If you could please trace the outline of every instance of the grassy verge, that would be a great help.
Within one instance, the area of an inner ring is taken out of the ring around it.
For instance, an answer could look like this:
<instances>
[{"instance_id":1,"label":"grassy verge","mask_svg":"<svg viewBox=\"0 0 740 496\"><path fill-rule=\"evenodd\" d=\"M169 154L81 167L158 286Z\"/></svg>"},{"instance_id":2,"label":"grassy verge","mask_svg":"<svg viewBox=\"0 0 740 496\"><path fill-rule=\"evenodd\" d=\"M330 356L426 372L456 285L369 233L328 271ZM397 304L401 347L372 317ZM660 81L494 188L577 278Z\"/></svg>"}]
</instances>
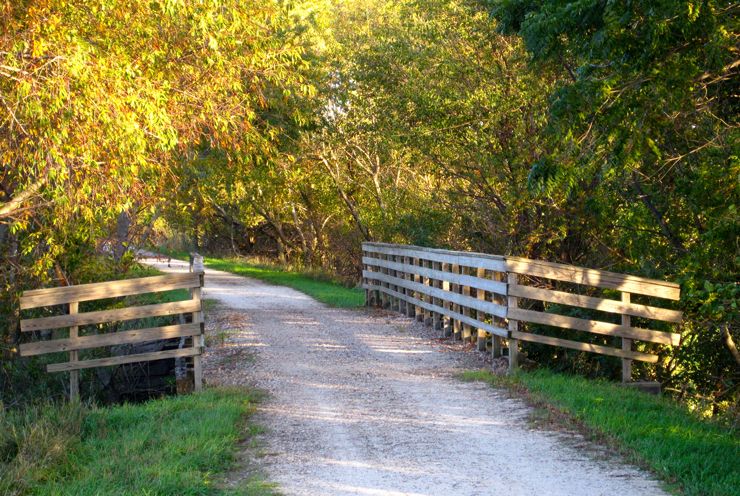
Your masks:
<instances>
[{"instance_id":1,"label":"grassy verge","mask_svg":"<svg viewBox=\"0 0 740 496\"><path fill-rule=\"evenodd\" d=\"M0 411L0 431L5 437L0 439L0 494L73 495L173 495L228 495L233 494L256 495L274 494L268 485L253 478L236 489L223 489L222 474L233 465L235 451L239 442L247 435L255 433L256 428L244 422L253 409L254 393L235 389L211 389L202 393L154 400L144 403L99 408L69 405L48 405L18 413Z\"/></svg>"},{"instance_id":2,"label":"grassy verge","mask_svg":"<svg viewBox=\"0 0 740 496\"><path fill-rule=\"evenodd\" d=\"M681 406L668 399L650 395L607 382L589 380L579 377L552 373L548 371L522 372L512 376L497 376L486 370L465 372L462 379L484 381L496 386L504 386L523 394L534 404L565 416L584 430L623 452L630 461L649 468L678 492L687 495L735 495L740 485L740 439L734 430L715 423L700 420Z\"/></svg>"}]
</instances>

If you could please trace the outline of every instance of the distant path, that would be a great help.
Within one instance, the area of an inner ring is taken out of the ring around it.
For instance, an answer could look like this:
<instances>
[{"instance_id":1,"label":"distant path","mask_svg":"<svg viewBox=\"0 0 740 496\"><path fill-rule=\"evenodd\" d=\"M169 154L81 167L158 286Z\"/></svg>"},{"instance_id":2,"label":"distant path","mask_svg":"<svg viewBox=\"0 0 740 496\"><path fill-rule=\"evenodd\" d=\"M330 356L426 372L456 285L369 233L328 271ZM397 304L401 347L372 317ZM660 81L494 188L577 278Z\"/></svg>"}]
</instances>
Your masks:
<instances>
[{"instance_id":1,"label":"distant path","mask_svg":"<svg viewBox=\"0 0 740 496\"><path fill-rule=\"evenodd\" d=\"M264 467L270 480L278 483L285 495L410 495L414 496L481 495L587 495L661 495L660 485L645 474L594 447L577 435L530 430L527 419L530 410L519 401L480 383L462 383L454 377L470 360L470 355L450 351L422 336L424 329L408 319L380 312L332 309L294 290L214 270L206 270L205 297L217 300L243 320L243 331L227 338L224 348L253 351L257 360L232 360L209 366L206 354L205 381L225 383L250 383L271 393L259 409L258 421L266 427ZM187 263L174 261L171 268L152 260L147 261L165 271L187 271Z\"/></svg>"}]
</instances>

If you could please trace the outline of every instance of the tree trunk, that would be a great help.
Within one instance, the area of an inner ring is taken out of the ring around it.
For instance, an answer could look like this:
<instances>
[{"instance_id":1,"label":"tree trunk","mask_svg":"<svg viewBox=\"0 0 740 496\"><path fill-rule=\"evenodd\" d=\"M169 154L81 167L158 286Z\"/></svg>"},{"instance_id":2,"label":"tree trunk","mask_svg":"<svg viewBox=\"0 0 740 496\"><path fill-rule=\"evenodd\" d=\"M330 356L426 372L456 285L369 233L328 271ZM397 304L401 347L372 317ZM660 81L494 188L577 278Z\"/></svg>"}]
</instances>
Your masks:
<instances>
[{"instance_id":1,"label":"tree trunk","mask_svg":"<svg viewBox=\"0 0 740 496\"><path fill-rule=\"evenodd\" d=\"M131 217L129 211L123 211L118 215L116 227L116 235L114 249L114 261L119 262L129 247L129 233L131 225Z\"/></svg>"}]
</instances>

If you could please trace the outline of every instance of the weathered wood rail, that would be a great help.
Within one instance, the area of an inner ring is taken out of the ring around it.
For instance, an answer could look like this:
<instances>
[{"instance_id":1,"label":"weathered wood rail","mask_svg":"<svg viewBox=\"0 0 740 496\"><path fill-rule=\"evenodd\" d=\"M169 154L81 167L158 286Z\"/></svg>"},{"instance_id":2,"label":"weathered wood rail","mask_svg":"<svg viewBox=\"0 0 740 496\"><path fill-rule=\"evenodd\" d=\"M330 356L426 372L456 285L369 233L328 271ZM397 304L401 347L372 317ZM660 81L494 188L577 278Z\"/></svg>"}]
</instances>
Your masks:
<instances>
[{"instance_id":1,"label":"weathered wood rail","mask_svg":"<svg viewBox=\"0 0 740 496\"><path fill-rule=\"evenodd\" d=\"M20 298L20 310L29 310L64 305L67 314L22 319L21 332L48 331L53 339L41 339L20 345L19 351L22 356L29 356L68 351L68 362L48 364L47 372L70 372L70 400L79 401L79 370L83 369L175 358L192 357L194 385L195 390L202 389L202 376L201 359L204 329L201 296L203 277L202 264L195 273L167 275L26 291ZM169 291L188 288L190 296L188 300L83 312L79 312L79 303L97 300ZM190 338L190 345L184 348L154 352L123 355L80 360L79 351L103 347L151 342L160 340L183 337ZM189 323L114 332L99 333L102 324L148 318L191 314ZM94 327L91 332L81 335L79 329L84 326ZM65 333L64 329L68 329L68 336L59 337Z\"/></svg>"},{"instance_id":2,"label":"weathered wood rail","mask_svg":"<svg viewBox=\"0 0 740 496\"><path fill-rule=\"evenodd\" d=\"M679 300L680 287L673 283L604 271L520 258L379 243L363 243L363 283L367 305L381 305L404 313L442 330L444 335L477 341L479 350L485 350L489 343L494 357L502 355L502 339L507 339L510 368L516 368L518 361L519 340L618 357L622 359L622 377L625 382L631 381L633 360L655 363L659 358L652 349L636 351L635 341L677 346L680 341L680 334L633 325L633 317L643 321L656 321L672 324L681 323L682 312L657 305L654 300ZM597 344L535 333L525 324L536 324L620 339L619 347L607 343ZM599 315L587 318L564 315L555 311L565 306L583 309ZM647 301L643 302L632 301L634 295Z\"/></svg>"}]
</instances>

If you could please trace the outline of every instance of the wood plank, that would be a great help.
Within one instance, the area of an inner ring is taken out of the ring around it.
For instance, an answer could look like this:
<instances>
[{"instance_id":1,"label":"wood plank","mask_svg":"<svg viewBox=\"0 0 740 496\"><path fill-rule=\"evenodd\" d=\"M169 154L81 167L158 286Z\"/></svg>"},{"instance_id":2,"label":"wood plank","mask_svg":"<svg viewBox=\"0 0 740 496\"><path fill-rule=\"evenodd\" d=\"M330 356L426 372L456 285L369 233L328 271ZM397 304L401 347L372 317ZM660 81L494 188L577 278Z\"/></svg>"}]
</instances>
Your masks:
<instances>
[{"instance_id":1,"label":"wood plank","mask_svg":"<svg viewBox=\"0 0 740 496\"><path fill-rule=\"evenodd\" d=\"M531 260L515 257L506 257L506 266L508 271L523 274L591 286L615 289L622 291L674 300L678 300L680 296L680 286L674 283L598 270L583 268L561 264Z\"/></svg>"},{"instance_id":2,"label":"wood plank","mask_svg":"<svg viewBox=\"0 0 740 496\"><path fill-rule=\"evenodd\" d=\"M510 318L521 321L577 330L604 335L624 337L663 344L678 346L681 335L672 333L632 327L626 328L619 324L615 324L560 315L529 310L510 308L508 313Z\"/></svg>"},{"instance_id":3,"label":"wood plank","mask_svg":"<svg viewBox=\"0 0 740 496\"><path fill-rule=\"evenodd\" d=\"M32 319L21 320L21 331L25 332L67 327L102 323L176 314L197 311L200 307L200 303L191 300L124 308L80 313L76 315L64 315Z\"/></svg>"},{"instance_id":4,"label":"wood plank","mask_svg":"<svg viewBox=\"0 0 740 496\"><path fill-rule=\"evenodd\" d=\"M503 337L508 337L508 333L506 329L491 325L486 323L480 322L473 318L467 317L462 314L447 308L439 307L418 299L397 292L394 296L405 299L409 302L424 309L441 313L458 321L463 322L472 326L482 328L492 334ZM379 285L369 284L365 289L385 291L391 291Z\"/></svg>"},{"instance_id":5,"label":"wood plank","mask_svg":"<svg viewBox=\"0 0 740 496\"><path fill-rule=\"evenodd\" d=\"M509 288L510 293L519 297L597 310L611 313L624 314L669 322L678 323L682 322L682 312L680 311L602 298L585 296L542 288L537 288L520 285L515 285Z\"/></svg>"},{"instance_id":6,"label":"wood plank","mask_svg":"<svg viewBox=\"0 0 740 496\"><path fill-rule=\"evenodd\" d=\"M543 344L596 353L606 355L654 363L658 362L658 356L650 354L632 351L628 352L620 349L604 346L568 340L524 332L512 331L512 336L519 340Z\"/></svg>"},{"instance_id":7,"label":"wood plank","mask_svg":"<svg viewBox=\"0 0 740 496\"><path fill-rule=\"evenodd\" d=\"M172 358L195 356L201 353L200 348L185 348L147 353L128 355L74 362L70 362L54 364L50 364L46 367L48 372L58 372L99 367L158 360Z\"/></svg>"},{"instance_id":8,"label":"wood plank","mask_svg":"<svg viewBox=\"0 0 740 496\"><path fill-rule=\"evenodd\" d=\"M453 273L445 271L391 262L371 257L363 257L362 261L365 265L392 269L405 272L410 272L434 279L446 281L453 283L476 288L506 296L506 284L501 282L475 276Z\"/></svg>"},{"instance_id":9,"label":"wood plank","mask_svg":"<svg viewBox=\"0 0 740 496\"><path fill-rule=\"evenodd\" d=\"M20 344L20 356L31 356L64 351L90 349L99 347L138 343L166 339L199 335L201 331L200 324L192 323L133 330L95 335L52 340Z\"/></svg>"},{"instance_id":10,"label":"wood plank","mask_svg":"<svg viewBox=\"0 0 740 496\"><path fill-rule=\"evenodd\" d=\"M621 290L641 294L676 300L680 299L680 285L670 282L600 270L583 268L564 264L532 260L524 258L435 249L415 246L378 243L363 243L363 249L370 253L379 253L414 257L432 261L454 264L503 272L509 271L577 283Z\"/></svg>"},{"instance_id":11,"label":"wood plank","mask_svg":"<svg viewBox=\"0 0 740 496\"><path fill-rule=\"evenodd\" d=\"M54 305L133 295L195 287L200 286L199 274L168 274L166 275L79 285L72 286L32 290L24 292L20 299L20 310Z\"/></svg>"},{"instance_id":12,"label":"wood plank","mask_svg":"<svg viewBox=\"0 0 740 496\"><path fill-rule=\"evenodd\" d=\"M409 245L391 245L379 243L363 243L363 249L371 253L378 253L386 255L408 256L425 260L443 263L456 264L471 267L481 267L490 270L504 272L506 268L504 257L497 255L469 252L445 250L413 246Z\"/></svg>"},{"instance_id":13,"label":"wood plank","mask_svg":"<svg viewBox=\"0 0 740 496\"><path fill-rule=\"evenodd\" d=\"M416 291L430 297L438 298L446 301L456 303L464 307L481 311L493 315L504 318L506 315L506 307L492 302L481 301L469 296L459 294L439 288L435 288L421 283L412 282L380 273L364 271L363 277L397 285L397 286Z\"/></svg>"}]
</instances>

